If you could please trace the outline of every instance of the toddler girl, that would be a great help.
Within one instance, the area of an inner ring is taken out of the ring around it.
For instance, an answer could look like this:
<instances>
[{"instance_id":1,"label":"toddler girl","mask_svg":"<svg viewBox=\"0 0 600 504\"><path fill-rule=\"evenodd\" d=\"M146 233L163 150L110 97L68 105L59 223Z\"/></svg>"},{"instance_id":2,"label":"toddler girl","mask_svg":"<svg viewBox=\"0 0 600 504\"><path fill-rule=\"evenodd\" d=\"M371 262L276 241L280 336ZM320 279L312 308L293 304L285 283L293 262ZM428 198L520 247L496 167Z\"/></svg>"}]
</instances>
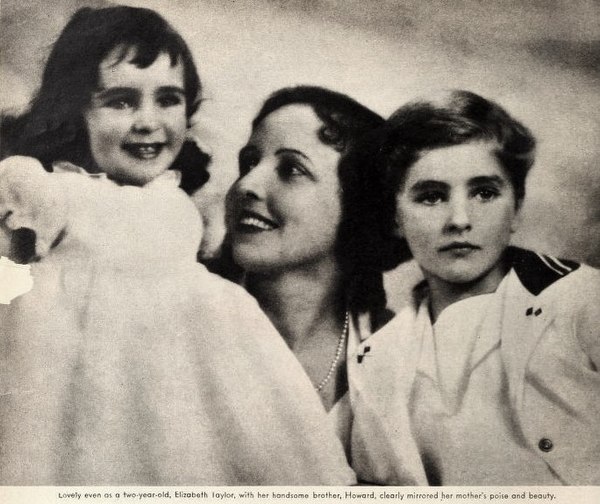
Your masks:
<instances>
[{"instance_id":1,"label":"toddler girl","mask_svg":"<svg viewBox=\"0 0 600 504\"><path fill-rule=\"evenodd\" d=\"M209 274L195 259L202 231L197 209L179 186L205 180L189 172L203 167L182 166L189 120L199 104L200 84L189 49L178 34L155 11L115 6L104 9L81 9L72 17L56 43L45 69L41 90L27 113L4 124L10 156L0 164L0 228L16 242L25 230L35 239L17 255L31 263L33 290L0 308L0 482L5 485L144 484L224 485L229 484L349 484L355 479L305 372L253 300L243 289Z\"/></svg>"}]
</instances>

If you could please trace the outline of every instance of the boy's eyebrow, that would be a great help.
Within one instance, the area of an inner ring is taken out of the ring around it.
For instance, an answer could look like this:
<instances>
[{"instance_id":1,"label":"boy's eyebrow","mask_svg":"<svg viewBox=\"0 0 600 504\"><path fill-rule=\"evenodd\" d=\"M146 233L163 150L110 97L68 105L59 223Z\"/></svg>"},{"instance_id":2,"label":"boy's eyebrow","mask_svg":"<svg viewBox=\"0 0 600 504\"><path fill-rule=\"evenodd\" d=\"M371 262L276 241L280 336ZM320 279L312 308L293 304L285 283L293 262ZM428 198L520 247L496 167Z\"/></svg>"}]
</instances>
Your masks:
<instances>
[{"instance_id":1,"label":"boy's eyebrow","mask_svg":"<svg viewBox=\"0 0 600 504\"><path fill-rule=\"evenodd\" d=\"M468 183L471 186L475 186L485 184L494 184L502 188L506 183L504 179L497 175L491 175L489 176L479 176L471 178Z\"/></svg>"},{"instance_id":2,"label":"boy's eyebrow","mask_svg":"<svg viewBox=\"0 0 600 504\"><path fill-rule=\"evenodd\" d=\"M178 94L185 95L185 91L182 87L176 86L162 86L158 88L158 93L174 93Z\"/></svg>"},{"instance_id":3,"label":"boy's eyebrow","mask_svg":"<svg viewBox=\"0 0 600 504\"><path fill-rule=\"evenodd\" d=\"M424 191L433 190L447 190L450 186L446 183L441 181L433 180L419 180L409 188L410 191L415 193Z\"/></svg>"},{"instance_id":4,"label":"boy's eyebrow","mask_svg":"<svg viewBox=\"0 0 600 504\"><path fill-rule=\"evenodd\" d=\"M136 88L123 86L118 87L100 87L95 90L95 93L102 94L120 94L137 93L139 92ZM185 95L185 92L183 88L178 86L163 86L158 88L157 93L174 93L178 94Z\"/></svg>"}]
</instances>

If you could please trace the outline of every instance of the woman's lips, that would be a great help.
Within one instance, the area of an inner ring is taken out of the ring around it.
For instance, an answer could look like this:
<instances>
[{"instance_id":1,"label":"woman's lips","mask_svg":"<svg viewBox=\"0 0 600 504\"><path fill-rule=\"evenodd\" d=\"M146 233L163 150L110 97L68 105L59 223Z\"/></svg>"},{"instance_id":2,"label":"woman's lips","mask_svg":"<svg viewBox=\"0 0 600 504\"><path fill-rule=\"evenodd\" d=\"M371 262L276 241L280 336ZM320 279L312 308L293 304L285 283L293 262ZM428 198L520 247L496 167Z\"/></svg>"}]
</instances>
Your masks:
<instances>
[{"instance_id":1,"label":"woman's lips","mask_svg":"<svg viewBox=\"0 0 600 504\"><path fill-rule=\"evenodd\" d=\"M280 227L275 222L255 212L245 210L241 214L238 220L238 229L242 231L270 231Z\"/></svg>"}]
</instances>

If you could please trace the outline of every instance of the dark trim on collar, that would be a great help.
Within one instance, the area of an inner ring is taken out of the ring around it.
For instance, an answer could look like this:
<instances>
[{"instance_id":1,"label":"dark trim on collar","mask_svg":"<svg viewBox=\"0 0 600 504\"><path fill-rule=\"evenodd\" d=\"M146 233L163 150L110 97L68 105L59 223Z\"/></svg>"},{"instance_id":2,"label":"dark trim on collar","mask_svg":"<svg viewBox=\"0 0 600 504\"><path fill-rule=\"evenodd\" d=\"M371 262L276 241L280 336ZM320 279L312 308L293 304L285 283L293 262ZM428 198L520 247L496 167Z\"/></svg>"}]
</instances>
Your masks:
<instances>
[{"instance_id":1,"label":"dark trim on collar","mask_svg":"<svg viewBox=\"0 0 600 504\"><path fill-rule=\"evenodd\" d=\"M519 279L525 288L534 295L538 295L544 290L558 280L579 268L580 264L571 260L558 259L552 256L541 254L528 250L516 247L508 247L505 253L505 257L508 263L515 271Z\"/></svg>"}]
</instances>

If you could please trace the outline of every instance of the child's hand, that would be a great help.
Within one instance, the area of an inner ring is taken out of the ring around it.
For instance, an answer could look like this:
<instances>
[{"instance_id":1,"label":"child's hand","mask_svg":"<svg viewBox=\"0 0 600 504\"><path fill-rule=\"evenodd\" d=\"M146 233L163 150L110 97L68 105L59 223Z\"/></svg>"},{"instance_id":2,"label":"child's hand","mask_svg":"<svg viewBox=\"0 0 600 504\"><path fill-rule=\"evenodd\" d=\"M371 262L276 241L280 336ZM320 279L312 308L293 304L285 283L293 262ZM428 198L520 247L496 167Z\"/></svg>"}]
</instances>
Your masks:
<instances>
[{"instance_id":1,"label":"child's hand","mask_svg":"<svg viewBox=\"0 0 600 504\"><path fill-rule=\"evenodd\" d=\"M36 255L41 256L46 255L52 244L66 223L66 202L63 194L52 175L46 172L40 162L33 158L21 156L12 156L0 162L0 223L4 234L23 228L32 229L36 234Z\"/></svg>"}]
</instances>

